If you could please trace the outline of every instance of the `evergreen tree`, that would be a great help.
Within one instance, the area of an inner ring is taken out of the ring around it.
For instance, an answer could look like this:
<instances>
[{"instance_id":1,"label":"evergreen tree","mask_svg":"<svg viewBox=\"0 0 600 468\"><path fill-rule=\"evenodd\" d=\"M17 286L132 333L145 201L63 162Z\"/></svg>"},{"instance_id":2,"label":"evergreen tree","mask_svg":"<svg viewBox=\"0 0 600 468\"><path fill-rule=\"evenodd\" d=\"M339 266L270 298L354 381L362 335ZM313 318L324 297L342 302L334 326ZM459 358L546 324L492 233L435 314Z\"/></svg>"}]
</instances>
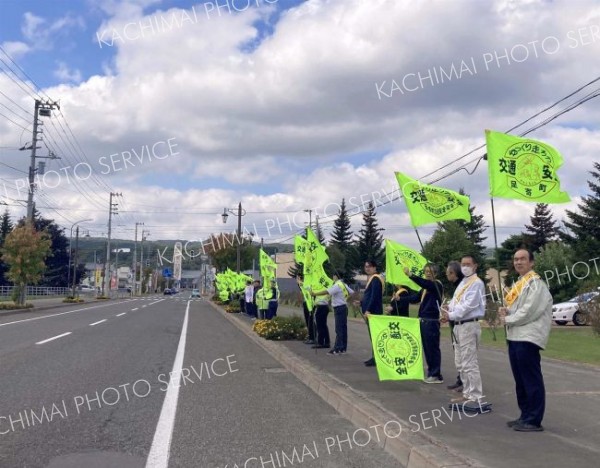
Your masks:
<instances>
[{"instance_id":1,"label":"evergreen tree","mask_svg":"<svg viewBox=\"0 0 600 468\"><path fill-rule=\"evenodd\" d=\"M559 231L554 220L547 204L541 203L537 203L535 209L534 214L530 217L531 225L526 225L525 227L528 232L526 235L530 249L535 252L548 243L556 239Z\"/></svg>"},{"instance_id":2,"label":"evergreen tree","mask_svg":"<svg viewBox=\"0 0 600 468\"><path fill-rule=\"evenodd\" d=\"M513 256L516 250L523 248L531 251L531 247L529 243L529 237L524 233L517 234L514 234L508 237L501 245L498 249L498 253L497 253L500 270L508 270L503 284L510 286L518 279L518 275L514 268L513 261ZM497 269L496 261L495 261L492 266Z\"/></svg>"},{"instance_id":3,"label":"evergreen tree","mask_svg":"<svg viewBox=\"0 0 600 468\"><path fill-rule=\"evenodd\" d=\"M600 251L600 224L598 221L600 218L600 163L594 162L594 169L589 172L593 175L593 179L587 182L591 191L590 195L583 197L581 202L578 206L580 212L566 211L567 216L569 220L564 222L565 225L572 233L560 233L561 238L566 242L573 247L576 253L576 257L580 258L594 253Z\"/></svg>"},{"instance_id":4,"label":"evergreen tree","mask_svg":"<svg viewBox=\"0 0 600 468\"><path fill-rule=\"evenodd\" d=\"M378 262L381 271L383 268L384 250L382 246L383 242L383 236L380 232L384 229L378 227L376 216L376 210L373 202L368 202L367 209L363 214L363 221L353 251L353 259L352 264L355 269L361 271L366 260L372 259Z\"/></svg>"},{"instance_id":5,"label":"evergreen tree","mask_svg":"<svg viewBox=\"0 0 600 468\"><path fill-rule=\"evenodd\" d=\"M338 263L334 265L341 278L347 282L353 282L353 274L351 262L352 248L351 242L353 235L350 229L351 223L346 208L345 199L342 199L338 216L334 222L334 226L328 251L331 260L332 254L329 250L337 251L341 256Z\"/></svg>"},{"instance_id":6,"label":"evergreen tree","mask_svg":"<svg viewBox=\"0 0 600 468\"><path fill-rule=\"evenodd\" d=\"M14 226L10 217L11 216L7 208L4 212L0 221L0 248L4 245L4 241L8 235L13 229ZM10 281L6 278L6 274L8 271L8 266L3 260L0 255L0 285L11 285Z\"/></svg>"}]
</instances>

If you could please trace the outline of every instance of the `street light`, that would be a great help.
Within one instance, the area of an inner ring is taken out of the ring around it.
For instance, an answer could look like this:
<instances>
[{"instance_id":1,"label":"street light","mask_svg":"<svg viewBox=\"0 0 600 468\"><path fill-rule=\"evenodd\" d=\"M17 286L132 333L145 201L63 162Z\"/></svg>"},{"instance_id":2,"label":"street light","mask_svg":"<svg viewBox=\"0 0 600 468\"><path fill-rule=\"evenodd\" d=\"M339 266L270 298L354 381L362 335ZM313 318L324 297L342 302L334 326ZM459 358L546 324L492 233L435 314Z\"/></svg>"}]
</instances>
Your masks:
<instances>
[{"instance_id":1,"label":"street light","mask_svg":"<svg viewBox=\"0 0 600 468\"><path fill-rule=\"evenodd\" d=\"M84 222L93 221L93 219L85 219L76 222L72 225L70 230L69 247L69 255L68 274L68 278L67 285L70 285L71 259L71 254L72 250L71 247L72 243L72 239L73 227L76 225ZM74 271L74 275L75 277L75 273Z\"/></svg>"},{"instance_id":2,"label":"street light","mask_svg":"<svg viewBox=\"0 0 600 468\"><path fill-rule=\"evenodd\" d=\"M241 252L240 248L241 238L241 217L246 215L246 211L242 209L241 201L238 206L237 212L236 214L235 209L229 208L224 208L223 210L222 217L223 223L226 223L228 218L228 212L238 217L237 239L236 258L236 269L237 273L240 273L241 267Z\"/></svg>"}]
</instances>

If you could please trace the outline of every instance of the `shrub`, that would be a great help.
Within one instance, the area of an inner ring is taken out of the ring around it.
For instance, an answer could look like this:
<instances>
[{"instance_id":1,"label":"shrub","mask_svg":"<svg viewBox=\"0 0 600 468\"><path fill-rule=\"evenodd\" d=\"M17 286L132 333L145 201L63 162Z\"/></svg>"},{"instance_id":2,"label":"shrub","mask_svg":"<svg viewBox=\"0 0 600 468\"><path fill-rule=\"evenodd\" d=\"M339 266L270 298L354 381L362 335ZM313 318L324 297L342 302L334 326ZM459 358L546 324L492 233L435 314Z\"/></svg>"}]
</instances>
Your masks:
<instances>
[{"instance_id":1,"label":"shrub","mask_svg":"<svg viewBox=\"0 0 600 468\"><path fill-rule=\"evenodd\" d=\"M4 303L0 304L0 310L14 310L23 309L34 308L33 304L29 303L27 303L24 305L20 305L12 303Z\"/></svg>"},{"instance_id":2,"label":"shrub","mask_svg":"<svg viewBox=\"0 0 600 468\"><path fill-rule=\"evenodd\" d=\"M239 302L236 302L234 301L225 306L225 311L229 313L240 313L241 311Z\"/></svg>"},{"instance_id":3,"label":"shrub","mask_svg":"<svg viewBox=\"0 0 600 468\"><path fill-rule=\"evenodd\" d=\"M107 300L110 298L106 296L97 296L96 299L99 300Z\"/></svg>"},{"instance_id":4,"label":"shrub","mask_svg":"<svg viewBox=\"0 0 600 468\"><path fill-rule=\"evenodd\" d=\"M258 335L266 339L273 340L304 340L307 336L307 330L303 318L296 315L289 317L276 317L271 320L258 320L254 322L253 329Z\"/></svg>"},{"instance_id":5,"label":"shrub","mask_svg":"<svg viewBox=\"0 0 600 468\"><path fill-rule=\"evenodd\" d=\"M68 296L61 302L66 303L78 303L85 302L84 299Z\"/></svg>"}]
</instances>

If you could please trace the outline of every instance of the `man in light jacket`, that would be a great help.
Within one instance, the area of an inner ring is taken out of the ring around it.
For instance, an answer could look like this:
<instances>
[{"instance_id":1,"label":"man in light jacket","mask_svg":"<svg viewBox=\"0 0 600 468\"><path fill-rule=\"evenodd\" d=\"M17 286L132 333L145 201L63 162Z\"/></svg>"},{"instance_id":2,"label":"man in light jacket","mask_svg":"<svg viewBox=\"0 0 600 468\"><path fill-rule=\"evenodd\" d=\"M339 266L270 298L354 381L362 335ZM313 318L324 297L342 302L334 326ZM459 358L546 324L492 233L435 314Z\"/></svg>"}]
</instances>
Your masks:
<instances>
[{"instance_id":1,"label":"man in light jacket","mask_svg":"<svg viewBox=\"0 0 600 468\"><path fill-rule=\"evenodd\" d=\"M519 249L514 253L513 264L520 277L504 298L508 307L500 307L498 312L501 319L506 324L509 358L513 375L515 380L517 401L521 414L519 418L513 421L509 421L507 425L517 431L524 432L543 431L542 422L545 409L545 389L541 366L540 350L545 348L551 330L553 301L546 284L533 270L534 258L532 253L524 249Z\"/></svg>"}]
</instances>

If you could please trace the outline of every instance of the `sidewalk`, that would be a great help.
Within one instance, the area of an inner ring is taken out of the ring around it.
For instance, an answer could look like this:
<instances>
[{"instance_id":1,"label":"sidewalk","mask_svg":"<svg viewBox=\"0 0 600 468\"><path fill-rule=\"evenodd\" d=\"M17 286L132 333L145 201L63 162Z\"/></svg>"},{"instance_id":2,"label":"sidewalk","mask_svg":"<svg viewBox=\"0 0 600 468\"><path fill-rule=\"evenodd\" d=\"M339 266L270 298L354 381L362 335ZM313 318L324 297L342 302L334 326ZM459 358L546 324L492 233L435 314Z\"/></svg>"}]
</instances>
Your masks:
<instances>
[{"instance_id":1,"label":"sidewalk","mask_svg":"<svg viewBox=\"0 0 600 468\"><path fill-rule=\"evenodd\" d=\"M447 339L442 341L442 371L446 380L443 385L429 385L415 381L379 382L375 368L366 368L362 362L371 356L370 342L365 323L351 320L348 325L349 342L347 355L328 355L325 350L315 350L300 342L290 341L272 344L287 349L311 365L321 373L329 374L397 416L406 424L405 433L421 434L432 438L441 446L485 466L501 468L519 466L538 467L559 466L582 467L597 466L600 450L600 368L543 359L543 369L547 391L546 412L544 421L545 433L520 433L507 428L506 422L516 418L519 414L514 393L514 384L506 351L487 348L480 349L479 358L486 402L493 403L492 412L470 418L466 417L449 419L443 410L457 394L447 390L446 385L454 382L456 375L451 344ZM278 311L278 315L301 315L301 310L283 306ZM235 314L235 318L242 326L251 327L250 318ZM333 317L330 313L329 326L332 344L335 338ZM429 466L450 466L442 462Z\"/></svg>"},{"instance_id":2,"label":"sidewalk","mask_svg":"<svg viewBox=\"0 0 600 468\"><path fill-rule=\"evenodd\" d=\"M97 300L95 295L85 294L80 294L79 298L84 299L84 302L76 303L64 303L63 301L66 297L53 297L49 298L45 297L35 298L28 298L26 302L34 305L34 308L0 310L0 317L10 315L35 312L56 309L54 308L73 306L80 306L84 304L88 304L94 302L102 302ZM129 294L123 297L120 296L112 298L117 299L130 298Z\"/></svg>"}]
</instances>

